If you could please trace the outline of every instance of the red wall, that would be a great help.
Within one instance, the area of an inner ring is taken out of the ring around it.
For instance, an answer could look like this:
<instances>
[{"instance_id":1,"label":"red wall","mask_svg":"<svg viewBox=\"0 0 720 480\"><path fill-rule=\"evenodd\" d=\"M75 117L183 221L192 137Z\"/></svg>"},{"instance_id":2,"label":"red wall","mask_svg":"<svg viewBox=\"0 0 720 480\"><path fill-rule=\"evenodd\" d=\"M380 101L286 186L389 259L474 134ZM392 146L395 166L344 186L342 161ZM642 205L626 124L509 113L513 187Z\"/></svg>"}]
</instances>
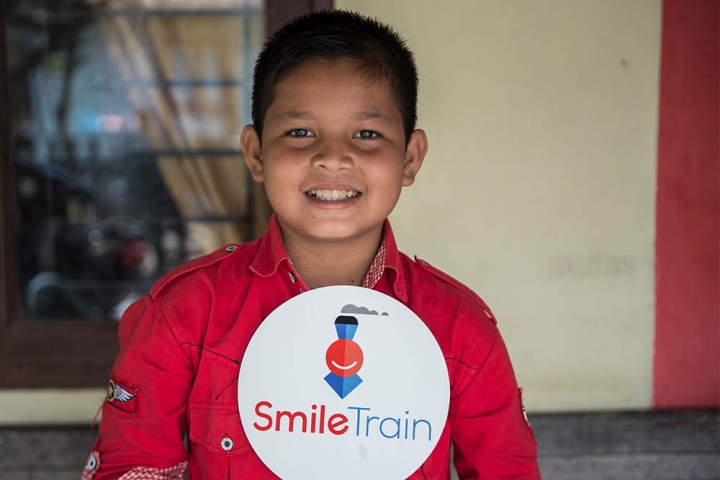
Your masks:
<instances>
[{"instance_id":1,"label":"red wall","mask_svg":"<svg viewBox=\"0 0 720 480\"><path fill-rule=\"evenodd\" d=\"M665 0L663 6L662 54L661 58L656 250L656 331L654 369L654 403L656 408L701 407L718 407L720 403L720 159L720 99L718 91L720 83L720 0Z\"/></svg>"}]
</instances>

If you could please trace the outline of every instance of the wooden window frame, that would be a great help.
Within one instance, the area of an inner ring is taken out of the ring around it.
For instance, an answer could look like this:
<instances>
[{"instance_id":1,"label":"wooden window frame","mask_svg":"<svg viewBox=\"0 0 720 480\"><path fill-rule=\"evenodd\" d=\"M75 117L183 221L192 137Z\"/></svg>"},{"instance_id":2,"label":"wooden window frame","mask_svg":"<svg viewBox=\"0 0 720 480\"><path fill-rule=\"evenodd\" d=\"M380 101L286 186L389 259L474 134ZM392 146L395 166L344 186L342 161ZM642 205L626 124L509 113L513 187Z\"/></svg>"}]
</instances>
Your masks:
<instances>
[{"instance_id":1,"label":"wooden window frame","mask_svg":"<svg viewBox=\"0 0 720 480\"><path fill-rule=\"evenodd\" d=\"M7 77L5 31L5 1L0 0L0 356L0 389L17 388L66 388L101 387L105 385L118 349L117 322L92 322L69 319L53 321L23 321L19 294L16 283L15 242L14 238L15 202ZM332 0L266 0L266 31L271 32L297 15L332 8Z\"/></svg>"}]
</instances>

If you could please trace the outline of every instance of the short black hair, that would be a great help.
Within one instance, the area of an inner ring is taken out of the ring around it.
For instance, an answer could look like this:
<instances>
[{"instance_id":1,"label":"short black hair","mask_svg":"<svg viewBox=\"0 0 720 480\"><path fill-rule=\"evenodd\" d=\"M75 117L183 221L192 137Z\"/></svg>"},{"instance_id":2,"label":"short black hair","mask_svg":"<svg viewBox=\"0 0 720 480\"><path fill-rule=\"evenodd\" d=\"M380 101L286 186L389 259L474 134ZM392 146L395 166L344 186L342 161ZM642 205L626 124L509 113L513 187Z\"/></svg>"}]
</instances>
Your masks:
<instances>
[{"instance_id":1,"label":"short black hair","mask_svg":"<svg viewBox=\"0 0 720 480\"><path fill-rule=\"evenodd\" d=\"M418 76L414 57L403 38L389 26L369 17L345 10L330 10L317 12L297 17L276 31L266 42L255 64L252 100L252 120L259 137L261 137L265 114L273 101L275 86L296 68L311 60L347 58L357 62L359 70L371 77L388 80L393 98L402 117L407 142L416 125L417 113Z\"/></svg>"}]
</instances>

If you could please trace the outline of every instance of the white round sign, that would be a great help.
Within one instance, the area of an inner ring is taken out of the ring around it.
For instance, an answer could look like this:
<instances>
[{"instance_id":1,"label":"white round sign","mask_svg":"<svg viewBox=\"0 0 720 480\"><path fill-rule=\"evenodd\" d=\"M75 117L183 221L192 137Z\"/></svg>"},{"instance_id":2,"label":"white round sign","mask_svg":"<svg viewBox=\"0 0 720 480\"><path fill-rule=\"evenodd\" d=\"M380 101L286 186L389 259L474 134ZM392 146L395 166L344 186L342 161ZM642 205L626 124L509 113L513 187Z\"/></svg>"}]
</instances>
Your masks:
<instances>
[{"instance_id":1,"label":"white round sign","mask_svg":"<svg viewBox=\"0 0 720 480\"><path fill-rule=\"evenodd\" d=\"M367 288L336 286L312 290L295 297L278 307L260 326L250 342L241 364L238 383L238 399L241 422L253 449L264 463L277 475L285 480L302 479L324 480L347 479L405 479L420 467L434 449L444 428L449 408L449 378L443 355L431 332L413 312L393 298Z\"/></svg>"}]
</instances>

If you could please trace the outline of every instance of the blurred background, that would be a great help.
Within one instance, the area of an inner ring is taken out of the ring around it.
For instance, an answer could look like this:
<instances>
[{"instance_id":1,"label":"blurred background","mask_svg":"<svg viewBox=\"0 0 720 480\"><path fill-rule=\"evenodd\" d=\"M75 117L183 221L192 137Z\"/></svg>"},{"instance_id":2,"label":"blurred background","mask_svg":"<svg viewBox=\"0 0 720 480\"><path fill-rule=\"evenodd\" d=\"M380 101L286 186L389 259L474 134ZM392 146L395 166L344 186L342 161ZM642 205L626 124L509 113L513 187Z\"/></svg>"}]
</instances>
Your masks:
<instances>
[{"instance_id":1,"label":"blurred background","mask_svg":"<svg viewBox=\"0 0 720 480\"><path fill-rule=\"evenodd\" d=\"M266 34L297 14L333 7L355 10L392 24L406 37L417 58L420 77L419 126L429 134L430 151L415 185L405 191L391 218L401 249L446 271L478 292L498 316L538 439L545 478L720 478L718 407L720 403L720 162L719 158L720 4L717 0L521 0L333 0L5 0L1 3L3 72L0 82L0 397L0 466L20 478L58 478L84 462L95 434L85 428L104 398L104 388L117 347L117 324L123 311L169 269L228 244L250 240L262 234L271 213L262 189L247 174L238 143L240 131L249 120L252 65Z\"/></svg>"}]
</instances>

